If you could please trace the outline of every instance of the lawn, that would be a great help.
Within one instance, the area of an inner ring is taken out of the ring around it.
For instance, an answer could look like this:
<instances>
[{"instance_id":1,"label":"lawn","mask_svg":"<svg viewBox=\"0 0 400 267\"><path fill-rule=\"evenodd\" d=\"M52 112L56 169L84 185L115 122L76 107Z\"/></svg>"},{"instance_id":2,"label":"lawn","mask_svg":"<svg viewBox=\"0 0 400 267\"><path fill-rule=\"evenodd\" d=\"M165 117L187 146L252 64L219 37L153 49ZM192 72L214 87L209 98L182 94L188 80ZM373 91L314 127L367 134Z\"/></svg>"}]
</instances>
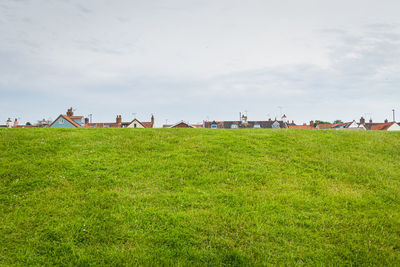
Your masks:
<instances>
[{"instance_id":1,"label":"lawn","mask_svg":"<svg viewBox=\"0 0 400 267\"><path fill-rule=\"evenodd\" d=\"M182 265L308 265L400 265L400 133L361 131L239 129L235 130L174 129L0 129L0 265L71 265L76 266L99 265Z\"/></svg>"}]
</instances>

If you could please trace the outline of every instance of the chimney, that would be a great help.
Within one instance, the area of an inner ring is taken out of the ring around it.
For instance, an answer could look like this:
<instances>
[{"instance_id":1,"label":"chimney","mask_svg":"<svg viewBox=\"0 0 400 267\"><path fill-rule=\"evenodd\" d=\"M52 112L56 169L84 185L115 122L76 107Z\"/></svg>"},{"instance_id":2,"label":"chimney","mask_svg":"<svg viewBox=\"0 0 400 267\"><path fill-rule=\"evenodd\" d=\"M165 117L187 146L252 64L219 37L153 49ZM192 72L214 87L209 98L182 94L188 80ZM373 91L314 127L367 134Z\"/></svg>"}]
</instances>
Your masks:
<instances>
[{"instance_id":1,"label":"chimney","mask_svg":"<svg viewBox=\"0 0 400 267\"><path fill-rule=\"evenodd\" d=\"M117 115L116 119L116 123L119 124L123 123L122 122L122 116L121 115Z\"/></svg>"},{"instance_id":2,"label":"chimney","mask_svg":"<svg viewBox=\"0 0 400 267\"><path fill-rule=\"evenodd\" d=\"M360 119L360 124L364 125L365 124L365 120L362 116Z\"/></svg>"},{"instance_id":3,"label":"chimney","mask_svg":"<svg viewBox=\"0 0 400 267\"><path fill-rule=\"evenodd\" d=\"M310 126L314 126L314 121L312 119L310 122Z\"/></svg>"},{"instance_id":4,"label":"chimney","mask_svg":"<svg viewBox=\"0 0 400 267\"><path fill-rule=\"evenodd\" d=\"M10 118L8 118L7 123L7 127L10 128L12 127L12 122Z\"/></svg>"},{"instance_id":5,"label":"chimney","mask_svg":"<svg viewBox=\"0 0 400 267\"><path fill-rule=\"evenodd\" d=\"M14 125L14 127L17 127L18 126L18 122L17 118L15 118Z\"/></svg>"},{"instance_id":6,"label":"chimney","mask_svg":"<svg viewBox=\"0 0 400 267\"><path fill-rule=\"evenodd\" d=\"M388 123L388 119L385 119L384 123Z\"/></svg>"},{"instance_id":7,"label":"chimney","mask_svg":"<svg viewBox=\"0 0 400 267\"><path fill-rule=\"evenodd\" d=\"M151 128L154 128L154 116L152 113L151 120ZM203 123L204 125L204 120Z\"/></svg>"},{"instance_id":8,"label":"chimney","mask_svg":"<svg viewBox=\"0 0 400 267\"><path fill-rule=\"evenodd\" d=\"M374 122L372 120L372 118L370 118L369 123L370 123Z\"/></svg>"},{"instance_id":9,"label":"chimney","mask_svg":"<svg viewBox=\"0 0 400 267\"><path fill-rule=\"evenodd\" d=\"M292 125L295 125L295 123L293 119L292 121Z\"/></svg>"},{"instance_id":10,"label":"chimney","mask_svg":"<svg viewBox=\"0 0 400 267\"><path fill-rule=\"evenodd\" d=\"M85 118L85 125L88 125L89 123L89 118Z\"/></svg>"},{"instance_id":11,"label":"chimney","mask_svg":"<svg viewBox=\"0 0 400 267\"><path fill-rule=\"evenodd\" d=\"M73 116L73 111L72 107L68 109L66 115L69 117Z\"/></svg>"}]
</instances>

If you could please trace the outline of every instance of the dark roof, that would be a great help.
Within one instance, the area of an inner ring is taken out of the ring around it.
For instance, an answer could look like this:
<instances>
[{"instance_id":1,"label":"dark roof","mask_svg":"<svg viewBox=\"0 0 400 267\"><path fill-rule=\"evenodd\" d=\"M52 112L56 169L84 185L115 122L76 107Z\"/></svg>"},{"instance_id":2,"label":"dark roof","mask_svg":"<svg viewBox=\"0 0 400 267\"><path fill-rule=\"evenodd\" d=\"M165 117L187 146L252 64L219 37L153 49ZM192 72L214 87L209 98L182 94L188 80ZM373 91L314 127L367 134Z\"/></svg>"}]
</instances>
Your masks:
<instances>
[{"instance_id":1,"label":"dark roof","mask_svg":"<svg viewBox=\"0 0 400 267\"><path fill-rule=\"evenodd\" d=\"M282 121L273 120L269 120L267 121L247 121L247 123L243 123L240 121L215 121L209 122L211 121L205 121L204 124L204 128L211 128L211 124L217 124L219 128L230 129L233 124L235 124L240 128L254 128L254 125L258 124L259 126L260 124L260 128L272 128L273 123L278 121L280 128L288 128L287 124L286 123Z\"/></svg>"}]
</instances>

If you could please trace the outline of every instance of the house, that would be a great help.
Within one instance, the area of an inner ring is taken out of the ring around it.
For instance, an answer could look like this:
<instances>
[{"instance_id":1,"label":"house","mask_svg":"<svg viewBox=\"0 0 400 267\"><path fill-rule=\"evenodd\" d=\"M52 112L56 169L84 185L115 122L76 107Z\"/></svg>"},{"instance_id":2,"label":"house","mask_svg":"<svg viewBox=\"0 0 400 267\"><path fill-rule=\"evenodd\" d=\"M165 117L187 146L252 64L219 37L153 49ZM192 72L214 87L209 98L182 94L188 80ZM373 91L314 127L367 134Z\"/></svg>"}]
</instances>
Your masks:
<instances>
[{"instance_id":1,"label":"house","mask_svg":"<svg viewBox=\"0 0 400 267\"><path fill-rule=\"evenodd\" d=\"M315 127L318 129L327 129L344 130L366 130L365 126L362 124L358 123L354 120L350 122L331 124L319 124Z\"/></svg>"},{"instance_id":2,"label":"house","mask_svg":"<svg viewBox=\"0 0 400 267\"><path fill-rule=\"evenodd\" d=\"M249 121L247 120L247 116L243 115L242 115L240 121L203 121L203 128L218 129L227 129L250 128L273 128L277 129L282 128L289 128L288 123L282 120L281 121L275 120L277 119L273 120L270 119L266 121Z\"/></svg>"},{"instance_id":3,"label":"house","mask_svg":"<svg viewBox=\"0 0 400 267\"><path fill-rule=\"evenodd\" d=\"M172 125L166 125L168 124L163 125L163 128L196 128L194 127L188 123L184 122L185 121L181 121L177 123Z\"/></svg>"},{"instance_id":4,"label":"house","mask_svg":"<svg viewBox=\"0 0 400 267\"><path fill-rule=\"evenodd\" d=\"M352 122L340 123L335 125L332 129L338 129L355 130L366 130L365 126L362 124L357 123L354 119Z\"/></svg>"},{"instance_id":5,"label":"house","mask_svg":"<svg viewBox=\"0 0 400 267\"><path fill-rule=\"evenodd\" d=\"M152 114L151 121L149 122L142 122L135 118L132 121L128 122L122 122L122 118L121 114L116 116L116 121L114 122L101 122L91 123L87 122L86 127L95 128L153 128L154 126L154 117Z\"/></svg>"},{"instance_id":6,"label":"house","mask_svg":"<svg viewBox=\"0 0 400 267\"><path fill-rule=\"evenodd\" d=\"M141 122L135 118L125 127L130 128L154 128L154 117L152 114L151 119L151 121L149 122Z\"/></svg>"},{"instance_id":7,"label":"house","mask_svg":"<svg viewBox=\"0 0 400 267\"><path fill-rule=\"evenodd\" d=\"M308 126L305 122L303 125L298 125L294 124L293 120L292 123L288 125L290 129L315 129L314 124L313 120L312 122L311 120Z\"/></svg>"},{"instance_id":8,"label":"house","mask_svg":"<svg viewBox=\"0 0 400 267\"><path fill-rule=\"evenodd\" d=\"M400 131L400 125L398 123L394 122L387 122L385 123L376 123L370 126L369 129L370 130L376 130L393 131Z\"/></svg>"},{"instance_id":9,"label":"house","mask_svg":"<svg viewBox=\"0 0 400 267\"><path fill-rule=\"evenodd\" d=\"M66 115L60 114L49 126L49 127L54 128L81 128L85 127L85 121L83 117L84 116L74 116L74 114L72 108L68 108Z\"/></svg>"},{"instance_id":10,"label":"house","mask_svg":"<svg viewBox=\"0 0 400 267\"><path fill-rule=\"evenodd\" d=\"M7 123L6 121L6 126L9 128L13 127L12 126L12 122L11 118L8 118Z\"/></svg>"}]
</instances>

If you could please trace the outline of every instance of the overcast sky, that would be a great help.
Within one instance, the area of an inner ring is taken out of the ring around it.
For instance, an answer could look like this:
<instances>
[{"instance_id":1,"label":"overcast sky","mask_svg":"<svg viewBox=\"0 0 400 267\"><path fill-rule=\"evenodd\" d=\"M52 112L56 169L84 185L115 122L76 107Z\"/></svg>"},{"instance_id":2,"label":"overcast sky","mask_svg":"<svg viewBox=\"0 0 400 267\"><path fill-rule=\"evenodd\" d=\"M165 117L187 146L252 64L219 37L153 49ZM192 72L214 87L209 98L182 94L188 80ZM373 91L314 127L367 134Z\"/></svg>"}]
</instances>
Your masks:
<instances>
[{"instance_id":1,"label":"overcast sky","mask_svg":"<svg viewBox=\"0 0 400 267\"><path fill-rule=\"evenodd\" d=\"M400 116L400 0L239 0L185 0L179 1L157 0L0 0L0 124L4 124L8 117L34 122L43 118L55 118L72 105L78 115L93 114L93 122L114 121L117 114L121 114L124 122L132 120L135 113L139 120L148 121L154 112L157 125L185 120L195 124L204 120L237 120L240 112L247 112L250 120L263 120L280 115L280 110L298 124L311 120L358 120L362 114L376 121L391 120L394 107Z\"/></svg>"}]
</instances>

